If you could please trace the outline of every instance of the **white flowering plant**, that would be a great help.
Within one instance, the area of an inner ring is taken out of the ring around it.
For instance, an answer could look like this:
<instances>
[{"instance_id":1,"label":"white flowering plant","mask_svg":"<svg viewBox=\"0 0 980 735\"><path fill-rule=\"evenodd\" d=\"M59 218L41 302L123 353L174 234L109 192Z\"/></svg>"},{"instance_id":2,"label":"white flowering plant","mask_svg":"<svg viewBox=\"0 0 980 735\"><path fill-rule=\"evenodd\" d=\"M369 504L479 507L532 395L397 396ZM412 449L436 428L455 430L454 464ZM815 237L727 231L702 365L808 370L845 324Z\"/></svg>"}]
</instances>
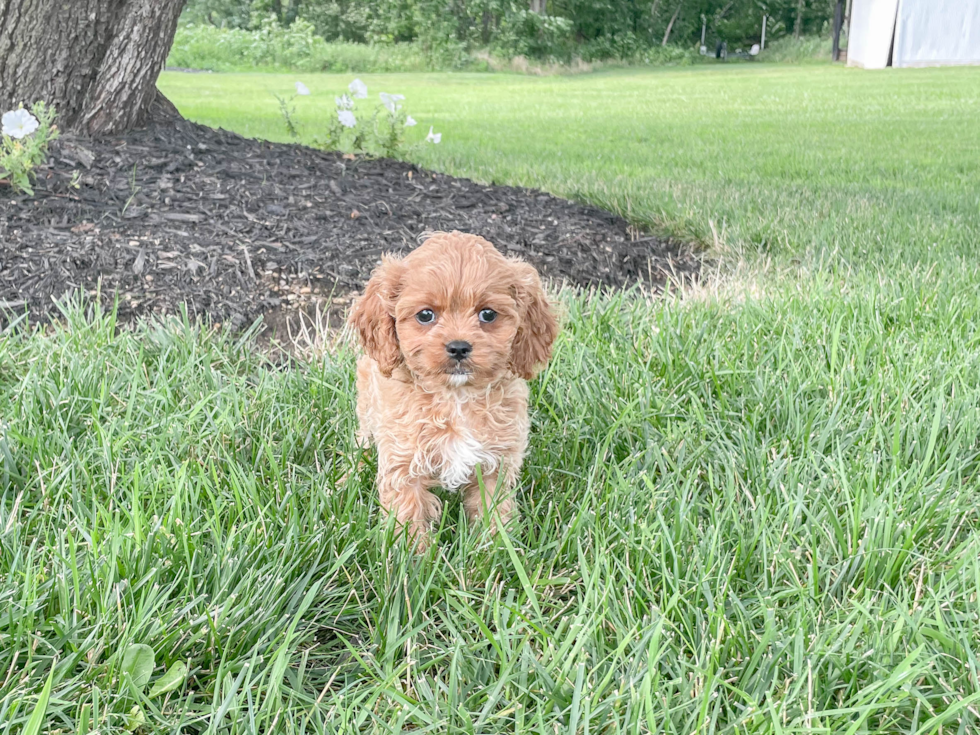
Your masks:
<instances>
[{"instance_id":1,"label":"white flowering plant","mask_svg":"<svg viewBox=\"0 0 980 735\"><path fill-rule=\"evenodd\" d=\"M341 150L347 153L395 157L405 152L405 138L406 130L417 125L416 120L403 108L404 95L383 92L378 95L379 102L371 109L363 109L368 106L358 101L370 99L367 86L361 79L354 79L343 94L334 98L335 112L328 118L325 137L313 139L316 146L326 150ZM298 136L291 109L280 100L287 129L291 135ZM441 134L433 134L430 126L430 134L425 140L429 143L440 143ZM296 82L297 90L302 89L309 93L301 82Z\"/></svg>"},{"instance_id":2,"label":"white flowering plant","mask_svg":"<svg viewBox=\"0 0 980 735\"><path fill-rule=\"evenodd\" d=\"M0 182L6 182L16 191L22 191L33 197L34 192L31 181L35 167L44 162L50 142L58 137L58 129L53 123L55 115L55 109L42 102L37 102L28 110L21 107L4 113L0 118Z\"/></svg>"},{"instance_id":3,"label":"white flowering plant","mask_svg":"<svg viewBox=\"0 0 980 735\"><path fill-rule=\"evenodd\" d=\"M307 86L300 81L295 81L295 88L296 92L290 98L286 99L277 94L273 94L279 104L281 113L284 117L287 133L294 138L299 137L299 133L293 118L295 114L295 108L292 103L297 96L309 96L311 93Z\"/></svg>"}]
</instances>

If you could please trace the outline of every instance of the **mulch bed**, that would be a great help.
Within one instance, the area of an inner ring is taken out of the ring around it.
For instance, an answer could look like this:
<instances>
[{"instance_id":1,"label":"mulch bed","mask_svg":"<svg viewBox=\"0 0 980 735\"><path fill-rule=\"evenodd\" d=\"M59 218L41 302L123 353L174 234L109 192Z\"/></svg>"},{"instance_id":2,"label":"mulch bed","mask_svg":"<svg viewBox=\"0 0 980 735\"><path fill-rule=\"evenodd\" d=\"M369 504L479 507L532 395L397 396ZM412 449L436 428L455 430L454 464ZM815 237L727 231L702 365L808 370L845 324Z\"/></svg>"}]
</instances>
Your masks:
<instances>
[{"instance_id":1,"label":"mulch bed","mask_svg":"<svg viewBox=\"0 0 980 735\"><path fill-rule=\"evenodd\" d=\"M641 281L658 291L670 278L696 278L701 266L696 256L681 244L637 233L620 217L533 190L487 185L426 171L405 162L348 158L295 145L262 142L183 121L158 124L124 135L92 141L66 136L52 145L48 164L38 170L35 197L15 196L7 186L0 186L0 315L0 325L25 309L35 321L58 316L55 300L81 290L110 304L117 298L122 321L149 314L179 313L183 303L191 315L241 328L263 315L275 323L277 314L313 303L344 304L364 283L383 252L403 252L415 247L423 231L456 229L481 234L506 253L519 255L534 264L545 277L575 285L621 287Z\"/></svg>"}]
</instances>

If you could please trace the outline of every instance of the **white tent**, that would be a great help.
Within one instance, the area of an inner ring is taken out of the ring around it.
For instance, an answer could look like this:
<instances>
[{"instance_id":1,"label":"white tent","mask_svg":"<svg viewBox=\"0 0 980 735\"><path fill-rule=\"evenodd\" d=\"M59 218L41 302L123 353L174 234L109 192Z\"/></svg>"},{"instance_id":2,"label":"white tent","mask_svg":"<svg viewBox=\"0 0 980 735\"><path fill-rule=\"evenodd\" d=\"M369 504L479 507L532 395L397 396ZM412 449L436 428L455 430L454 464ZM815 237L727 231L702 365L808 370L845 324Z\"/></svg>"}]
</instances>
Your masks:
<instances>
[{"instance_id":1,"label":"white tent","mask_svg":"<svg viewBox=\"0 0 980 735\"><path fill-rule=\"evenodd\" d=\"M890 64L897 67L928 66L963 64L980 64L980 0L853 0L850 17L847 56L848 65L871 69L884 68Z\"/></svg>"}]
</instances>

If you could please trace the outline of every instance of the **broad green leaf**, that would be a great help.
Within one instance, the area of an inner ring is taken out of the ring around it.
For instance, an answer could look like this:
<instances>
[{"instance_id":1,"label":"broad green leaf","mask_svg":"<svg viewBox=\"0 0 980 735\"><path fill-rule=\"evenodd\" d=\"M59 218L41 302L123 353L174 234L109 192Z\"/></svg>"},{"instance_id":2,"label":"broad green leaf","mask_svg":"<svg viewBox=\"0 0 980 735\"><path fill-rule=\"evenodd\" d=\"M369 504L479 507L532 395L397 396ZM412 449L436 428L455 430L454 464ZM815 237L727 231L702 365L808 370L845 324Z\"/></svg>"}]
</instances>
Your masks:
<instances>
[{"instance_id":1,"label":"broad green leaf","mask_svg":"<svg viewBox=\"0 0 980 735\"><path fill-rule=\"evenodd\" d=\"M154 667L155 658L153 649L144 644L133 644L127 648L123 658L122 669L124 673L128 673L138 689L142 690L148 682Z\"/></svg>"},{"instance_id":2,"label":"broad green leaf","mask_svg":"<svg viewBox=\"0 0 980 735\"><path fill-rule=\"evenodd\" d=\"M166 673L155 682L148 695L151 699L175 690L179 688L186 677L188 671L188 667L186 663L182 661L178 661L172 665Z\"/></svg>"}]
</instances>

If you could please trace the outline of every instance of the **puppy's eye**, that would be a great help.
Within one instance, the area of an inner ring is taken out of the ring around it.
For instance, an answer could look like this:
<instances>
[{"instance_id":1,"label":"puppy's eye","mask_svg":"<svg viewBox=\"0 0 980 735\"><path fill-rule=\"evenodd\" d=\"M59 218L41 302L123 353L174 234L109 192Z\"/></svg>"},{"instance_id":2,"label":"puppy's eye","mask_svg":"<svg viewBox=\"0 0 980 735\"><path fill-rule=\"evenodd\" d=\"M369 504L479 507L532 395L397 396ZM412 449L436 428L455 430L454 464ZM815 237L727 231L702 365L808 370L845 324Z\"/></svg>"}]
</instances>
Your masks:
<instances>
[{"instance_id":1,"label":"puppy's eye","mask_svg":"<svg viewBox=\"0 0 980 735\"><path fill-rule=\"evenodd\" d=\"M491 309L486 308L480 311L478 315L479 321L483 323L490 323L495 320L497 316L497 312Z\"/></svg>"},{"instance_id":2,"label":"puppy's eye","mask_svg":"<svg viewBox=\"0 0 980 735\"><path fill-rule=\"evenodd\" d=\"M421 324L428 324L432 323L435 319L435 313L430 309L424 309L416 314L416 320Z\"/></svg>"}]
</instances>

